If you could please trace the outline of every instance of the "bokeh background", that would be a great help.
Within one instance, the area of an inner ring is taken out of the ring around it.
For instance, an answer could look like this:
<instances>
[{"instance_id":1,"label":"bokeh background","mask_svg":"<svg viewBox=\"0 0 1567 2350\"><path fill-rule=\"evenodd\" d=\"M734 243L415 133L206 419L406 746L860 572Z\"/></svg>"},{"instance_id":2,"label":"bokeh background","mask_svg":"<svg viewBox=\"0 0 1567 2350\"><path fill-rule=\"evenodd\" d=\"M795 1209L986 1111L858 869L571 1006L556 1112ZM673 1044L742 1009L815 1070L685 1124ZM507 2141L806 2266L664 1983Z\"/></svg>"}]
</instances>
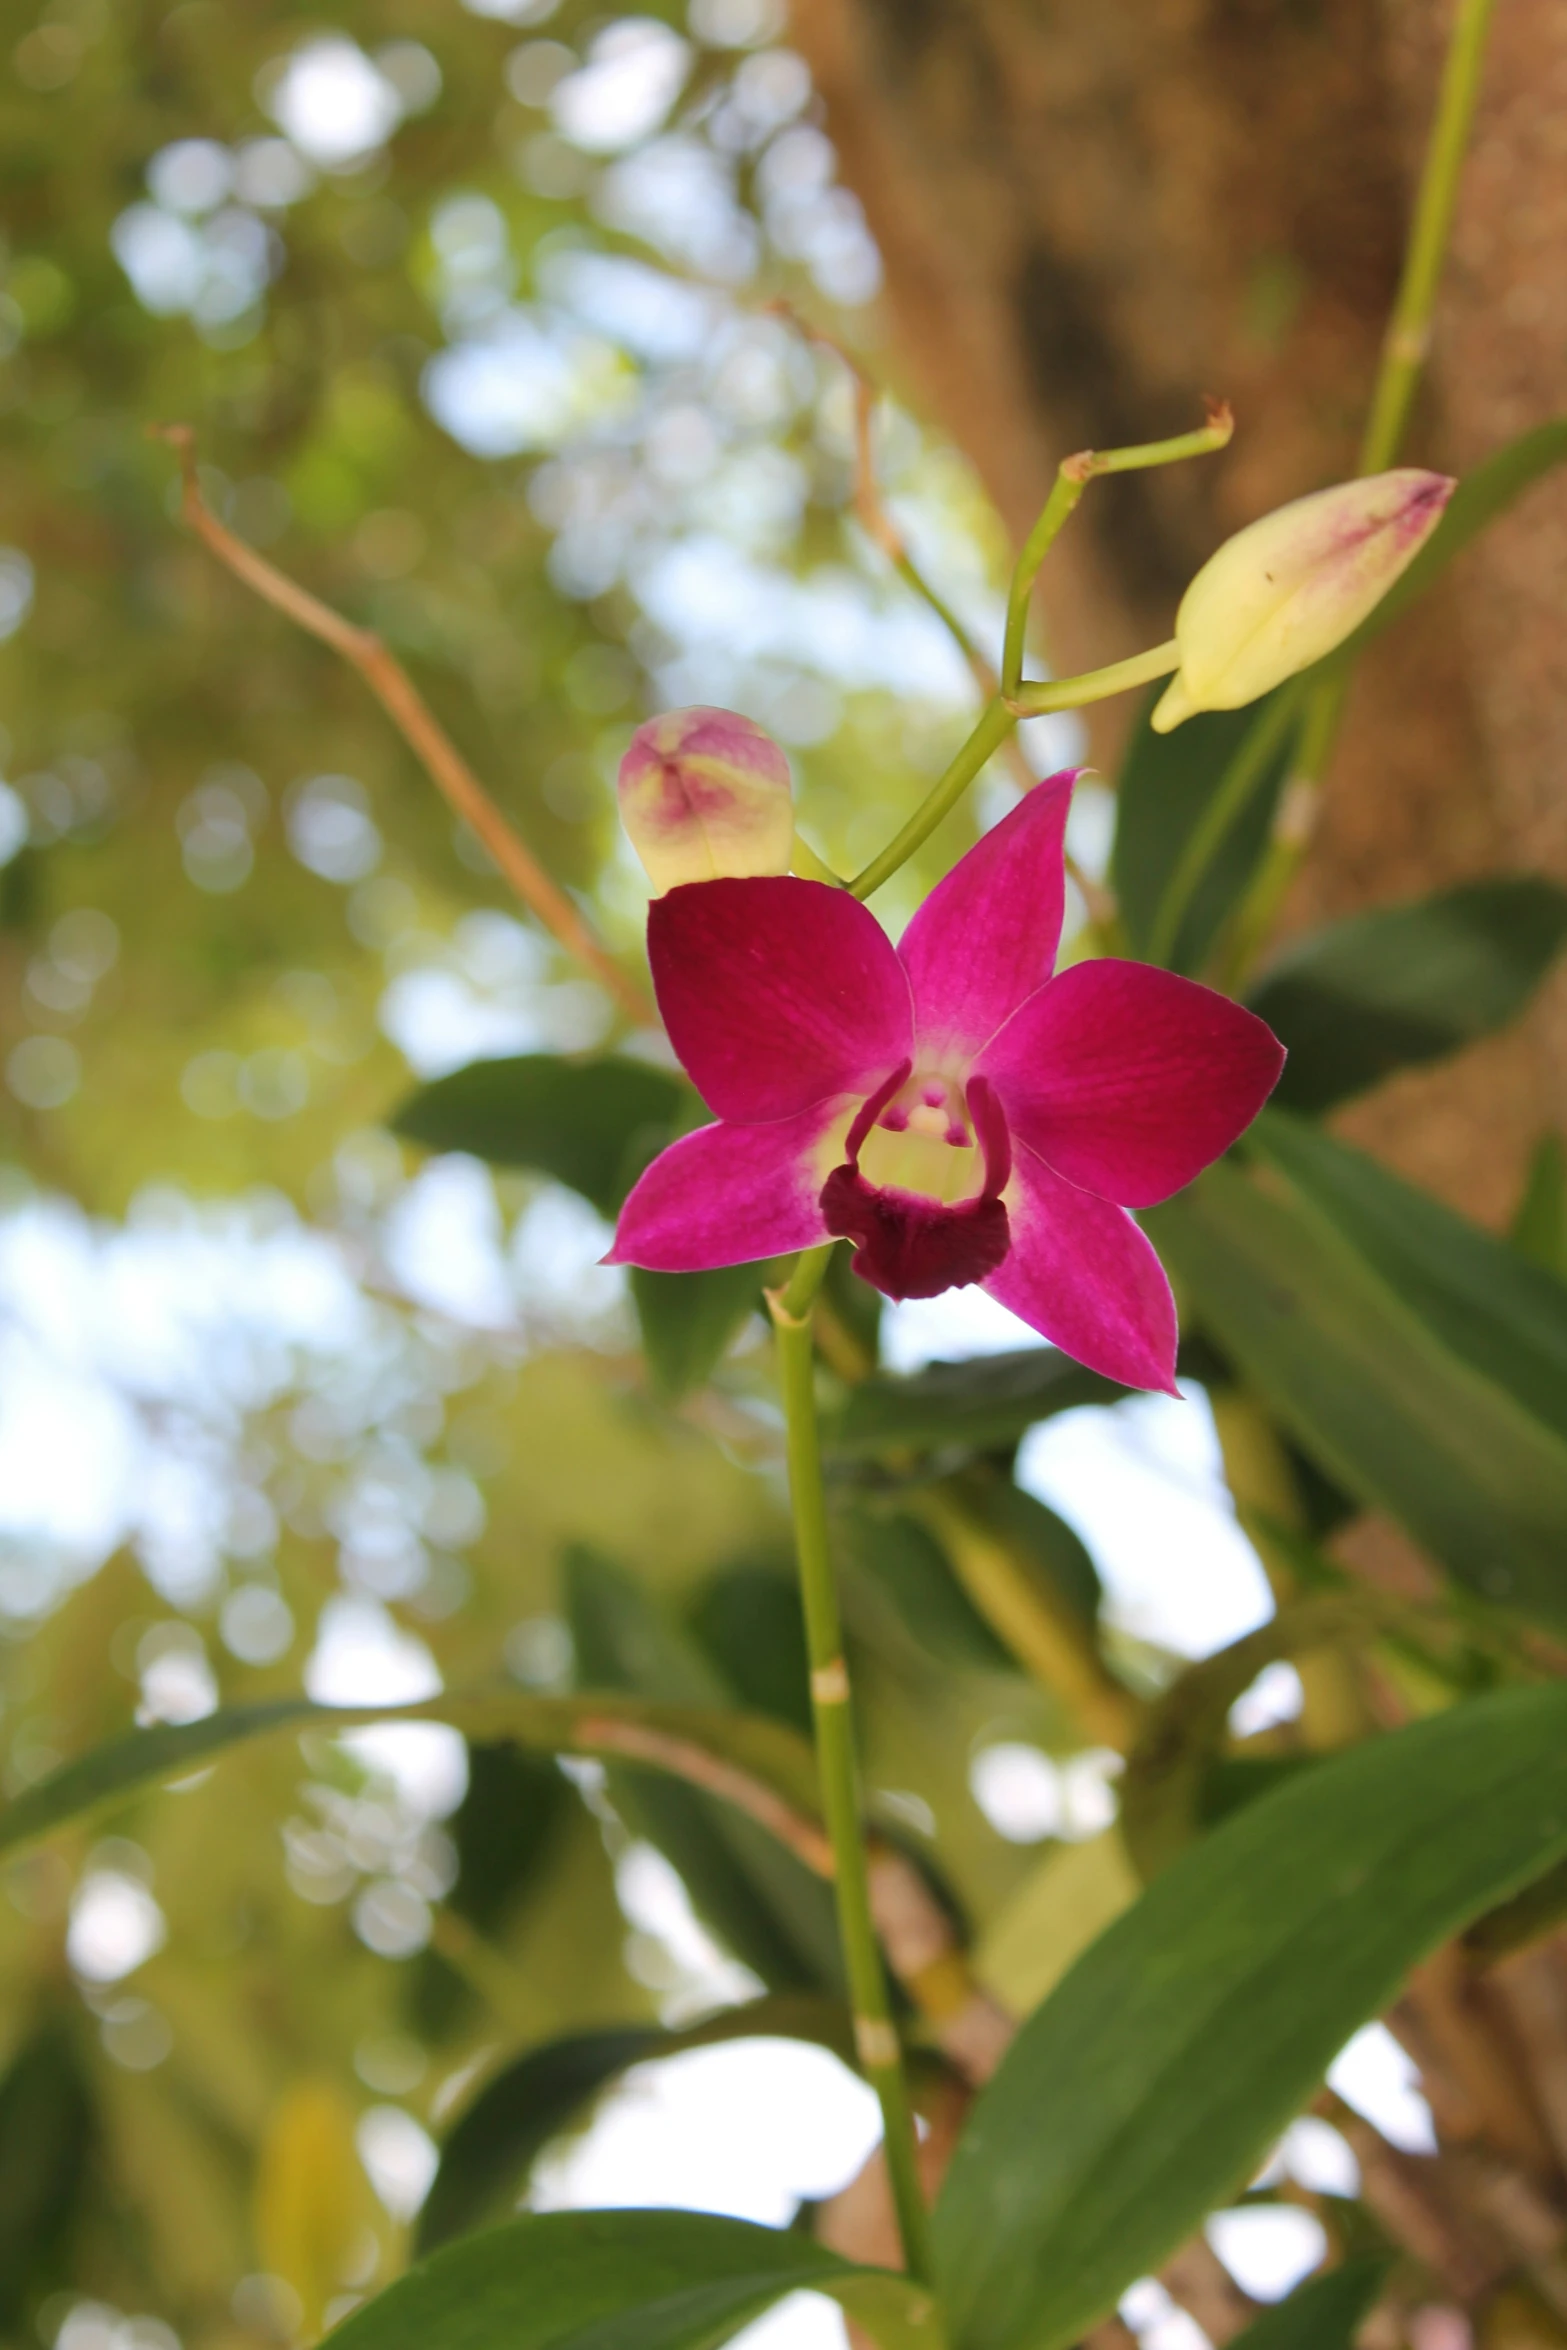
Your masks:
<instances>
[{"instance_id":1,"label":"bokeh background","mask_svg":"<svg viewBox=\"0 0 1567 2350\"><path fill-rule=\"evenodd\" d=\"M982 640L996 636L1008 539L994 509L1035 486L1015 435L944 437L921 390L996 356L962 314L934 355L886 298L887 232L873 236L818 87L821 11L743 0L607 13L564 0L375 0L338 6L31 0L5 14L0 116L0 1770L11 1794L116 1729L279 1691L387 1703L503 1676L534 1690L616 1677L593 1628L643 1607L666 1674L799 1716L803 1696L765 1332L753 1316L707 1387L675 1401L651 1384L603 1222L575 1192L398 1141L386 1122L417 1084L489 1055L588 1049L616 1037L615 1007L518 908L349 670L239 588L180 524L174 459L150 426L193 425L205 498L235 533L385 638L522 834L634 966L647 891L614 820L615 764L640 716L698 700L746 710L789 747L806 834L844 870L866 861L942 769L974 706L965 662L855 520L852 377L778 302L842 338L891 390L876 412L881 484L917 558ZM428 1726L264 1744L6 1870L0 1909L0 2328L62 2350L286 2344L397 2271L447 2117L502 2050L590 2024L690 2016L811 1972L797 1950L717 1936L601 1771L472 1756L457 1733ZM972 1917L981 1976L1017 2004L1049 1980L1048 1914L1104 1915L1115 1766L1014 1666L908 1526L850 1558L848 1598L873 1788ZM1015 1476L1094 1584L1120 1670L1146 1689L1268 1616L1268 1585L1231 1512L1206 1401L1190 1394L1063 1413L1024 1440ZM537 2202L679 2201L781 2222L851 2177L876 2137L869 2097L831 2055L771 2041L692 2054L630 2081L536 2175ZM1214 518L1159 478L1153 539L1112 498L1062 627L1072 658L1113 659ZM1348 388L1312 425L1345 436L1364 340L1280 234L1245 278L1229 355L1261 392L1296 334ZM1324 2238L1307 2211L1267 2197L1213 2224L1235 2275L1270 2298L1313 2265ZM881 1316L881 1360L894 1371L1026 1340L1001 1311L962 1295ZM1373 2027L1334 2078L1400 2145L1431 2143L1407 2059ZM890 924L1018 790L995 770L877 904ZM1406 1162L1465 1195L1467 1144L1405 1109L1390 1128ZM1286 418L1214 497L1238 515L1262 483L1317 460ZM1302 2124L1284 2158L1310 2190L1351 2195L1354 2160L1326 2124ZM1051 386L1103 441L1126 420L1094 409L1094 354L1063 328ZM1153 2350L1201 2345L1194 2321L1149 2283L1125 2314ZM827 2306L795 2303L755 2331L777 2350L842 2340ZM1110 802L1090 781L1071 838L1085 872L1103 872ZM1279 1665L1243 1701L1250 1731L1298 1711L1299 1681ZM1382 299L1395 242L1358 220L1362 306ZM1074 721L1023 730L1036 773L1082 755ZM1187 423L1184 359L1133 422ZM1317 902L1353 898L1341 858ZM1105 585L1129 536L1148 557Z\"/></svg>"}]
</instances>

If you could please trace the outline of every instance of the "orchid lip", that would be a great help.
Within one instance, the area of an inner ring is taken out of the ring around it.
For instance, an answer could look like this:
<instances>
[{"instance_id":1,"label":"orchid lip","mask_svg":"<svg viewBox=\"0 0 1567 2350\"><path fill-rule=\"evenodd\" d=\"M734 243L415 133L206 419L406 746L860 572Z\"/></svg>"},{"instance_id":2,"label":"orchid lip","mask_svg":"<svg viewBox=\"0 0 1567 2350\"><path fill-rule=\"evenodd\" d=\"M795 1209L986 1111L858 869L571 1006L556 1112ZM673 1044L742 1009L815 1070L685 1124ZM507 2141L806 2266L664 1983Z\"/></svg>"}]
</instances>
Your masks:
<instances>
[{"instance_id":1,"label":"orchid lip","mask_svg":"<svg viewBox=\"0 0 1567 2350\"><path fill-rule=\"evenodd\" d=\"M1011 1247L1010 1224L1001 1195L1011 1174L1011 1143L1001 1105L984 1077L971 1078L966 1089L925 1073L911 1079L911 1063L904 1062L863 1104L845 1136L846 1158L828 1174L819 1199L827 1231L854 1243L856 1273L893 1298L923 1297L985 1278L1003 1263ZM912 1175L913 1180L869 1180L860 1167L868 1144L883 1175Z\"/></svg>"}]
</instances>

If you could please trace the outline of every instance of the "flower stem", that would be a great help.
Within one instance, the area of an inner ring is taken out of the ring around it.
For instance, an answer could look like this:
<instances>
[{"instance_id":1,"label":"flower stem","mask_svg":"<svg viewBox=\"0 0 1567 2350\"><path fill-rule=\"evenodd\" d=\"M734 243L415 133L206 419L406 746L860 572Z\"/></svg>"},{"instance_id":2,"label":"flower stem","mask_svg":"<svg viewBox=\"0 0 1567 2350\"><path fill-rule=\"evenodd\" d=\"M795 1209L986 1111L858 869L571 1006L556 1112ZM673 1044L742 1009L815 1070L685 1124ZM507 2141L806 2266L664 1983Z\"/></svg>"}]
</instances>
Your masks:
<instances>
[{"instance_id":1,"label":"flower stem","mask_svg":"<svg viewBox=\"0 0 1567 2350\"><path fill-rule=\"evenodd\" d=\"M1179 666L1180 654L1176 641L1172 639L1125 660L1070 677L1023 683L1009 699L1009 707L1020 716L1034 716L1081 707L1169 674Z\"/></svg>"},{"instance_id":2,"label":"flower stem","mask_svg":"<svg viewBox=\"0 0 1567 2350\"><path fill-rule=\"evenodd\" d=\"M913 2114L872 1911L863 1816L854 1748L849 1683L830 1551L814 1390L813 1305L831 1254L831 1245L802 1253L784 1290L769 1293L786 1418L789 1473L810 1669L810 1683L823 1804L833 1851L837 1909L860 2063L882 2106L884 2156L907 2269L917 2279L927 2278L925 2209L919 2183Z\"/></svg>"},{"instance_id":3,"label":"flower stem","mask_svg":"<svg viewBox=\"0 0 1567 2350\"><path fill-rule=\"evenodd\" d=\"M1212 404L1205 427L1167 440L1104 451L1085 450L1063 459L1046 506L1028 537L1015 569L1009 593L1002 666L1002 694L1015 699L1021 686L1028 610L1033 588L1045 556L1079 502L1089 481L1102 475L1155 468L1224 447L1233 434L1233 419L1226 404Z\"/></svg>"},{"instance_id":4,"label":"flower stem","mask_svg":"<svg viewBox=\"0 0 1567 2350\"><path fill-rule=\"evenodd\" d=\"M1400 281L1387 329L1356 471L1363 476L1386 470L1396 459L1430 349L1432 317L1449 241L1460 176L1480 91L1485 44L1495 0L1459 0L1428 141ZM1307 708L1298 760L1281 800L1269 851L1240 910L1225 982L1238 987L1266 942L1286 892L1313 836L1323 777L1336 740L1347 691L1347 672L1336 666L1315 683Z\"/></svg>"},{"instance_id":5,"label":"flower stem","mask_svg":"<svg viewBox=\"0 0 1567 2350\"><path fill-rule=\"evenodd\" d=\"M998 698L987 706L961 749L920 807L885 848L849 885L853 897L864 900L885 882L912 855L949 812L1014 726L1015 717Z\"/></svg>"}]
</instances>

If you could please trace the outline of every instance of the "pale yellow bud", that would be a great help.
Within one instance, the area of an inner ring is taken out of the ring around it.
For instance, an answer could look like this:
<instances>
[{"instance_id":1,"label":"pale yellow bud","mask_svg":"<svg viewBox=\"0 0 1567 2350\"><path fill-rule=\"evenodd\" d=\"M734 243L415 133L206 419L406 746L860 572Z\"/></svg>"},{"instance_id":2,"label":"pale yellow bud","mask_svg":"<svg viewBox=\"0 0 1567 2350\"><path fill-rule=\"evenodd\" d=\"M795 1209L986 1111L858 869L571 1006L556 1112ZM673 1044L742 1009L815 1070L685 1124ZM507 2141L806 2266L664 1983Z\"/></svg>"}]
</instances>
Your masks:
<instances>
[{"instance_id":1,"label":"pale yellow bud","mask_svg":"<svg viewBox=\"0 0 1567 2350\"><path fill-rule=\"evenodd\" d=\"M638 728L619 768L619 799L623 824L658 893L683 884L723 878L786 874L790 865L794 822L789 766L783 750L753 721L725 710L698 707L661 715Z\"/></svg>"},{"instance_id":2,"label":"pale yellow bud","mask_svg":"<svg viewBox=\"0 0 1567 2350\"><path fill-rule=\"evenodd\" d=\"M1356 629L1404 571L1435 528L1455 485L1451 477L1407 467L1338 485L1270 512L1226 542L1191 581L1177 613L1175 637L1181 664L1151 718L1155 731L1166 732L1199 710L1243 707L1332 651Z\"/></svg>"}]
</instances>

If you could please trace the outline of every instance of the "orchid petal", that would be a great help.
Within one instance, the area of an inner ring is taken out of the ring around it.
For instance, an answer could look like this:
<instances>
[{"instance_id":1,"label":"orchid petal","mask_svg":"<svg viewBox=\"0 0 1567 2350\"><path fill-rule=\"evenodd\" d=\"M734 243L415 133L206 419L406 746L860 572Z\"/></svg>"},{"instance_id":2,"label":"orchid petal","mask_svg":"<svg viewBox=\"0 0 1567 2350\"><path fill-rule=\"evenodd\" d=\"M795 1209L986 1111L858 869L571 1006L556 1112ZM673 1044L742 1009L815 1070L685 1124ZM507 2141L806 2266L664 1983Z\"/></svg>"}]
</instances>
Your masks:
<instances>
[{"instance_id":1,"label":"orchid petal","mask_svg":"<svg viewBox=\"0 0 1567 2350\"><path fill-rule=\"evenodd\" d=\"M849 1105L835 1100L779 1122L744 1125L721 1123L699 1129L666 1148L643 1173L622 1208L612 1249L604 1261L669 1272L695 1271L763 1259L820 1244L830 1237L818 1199L828 1170L840 1154Z\"/></svg>"},{"instance_id":2,"label":"orchid petal","mask_svg":"<svg viewBox=\"0 0 1567 2350\"><path fill-rule=\"evenodd\" d=\"M1064 911L1063 836L1077 769L1039 782L1008 816L980 839L927 898L909 924L898 947L914 993L921 1042L967 1056L976 1052L1019 1005L1052 976Z\"/></svg>"},{"instance_id":3,"label":"orchid petal","mask_svg":"<svg viewBox=\"0 0 1567 2350\"><path fill-rule=\"evenodd\" d=\"M1262 1108L1283 1067L1284 1051L1264 1022L1222 994L1152 966L1107 958L1075 965L1033 996L989 1043L976 1066L997 1090L1013 1133L1069 1181L1129 1208L1149 1206L1183 1187L1235 1140Z\"/></svg>"},{"instance_id":4,"label":"orchid petal","mask_svg":"<svg viewBox=\"0 0 1567 2350\"><path fill-rule=\"evenodd\" d=\"M747 1123L784 1119L830 1096L862 1091L912 1052L910 991L896 954L873 915L845 892L816 882L780 876L724 879L677 887L649 907L648 950L659 1006L674 1049L708 1105L719 1117Z\"/></svg>"},{"instance_id":5,"label":"orchid petal","mask_svg":"<svg viewBox=\"0 0 1567 2350\"><path fill-rule=\"evenodd\" d=\"M1126 1385L1175 1393L1176 1314L1170 1288L1156 1252L1127 1213L1107 1201L1062 1180L1025 1144L1016 1144L1013 1177L1007 1195L1012 1245L1005 1262L982 1282L983 1289L1080 1363Z\"/></svg>"}]
</instances>

